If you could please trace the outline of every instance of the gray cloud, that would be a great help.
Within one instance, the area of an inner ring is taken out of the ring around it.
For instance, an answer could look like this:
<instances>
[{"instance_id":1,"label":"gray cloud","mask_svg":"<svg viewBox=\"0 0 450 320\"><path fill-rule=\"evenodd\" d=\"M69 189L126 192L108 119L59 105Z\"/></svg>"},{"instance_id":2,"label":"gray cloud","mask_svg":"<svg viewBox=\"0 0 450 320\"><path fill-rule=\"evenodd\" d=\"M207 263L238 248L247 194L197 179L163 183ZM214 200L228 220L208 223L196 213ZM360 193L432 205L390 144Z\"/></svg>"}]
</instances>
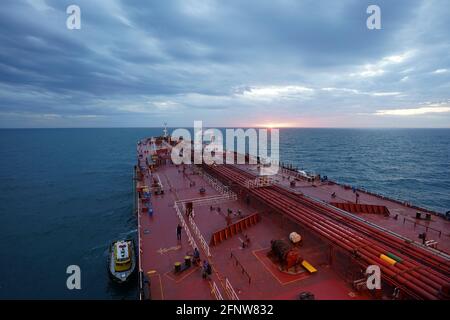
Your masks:
<instances>
[{"instance_id":1,"label":"gray cloud","mask_svg":"<svg viewBox=\"0 0 450 320\"><path fill-rule=\"evenodd\" d=\"M382 13L382 30L371 31L366 28L366 8L372 2L354 0L332 1L214 1L186 0L170 1L118 0L78 1L82 14L82 30L67 30L65 9L72 1L43 0L11 1L2 2L0 13L0 126L157 126L166 121L172 126L188 126L195 119L203 120L208 126L249 125L269 122L317 126L450 126L450 113L441 107L441 112L426 112L435 105L446 104L450 97L450 21L450 8L445 1L377 1ZM419 112L391 111L421 108Z\"/></svg>"}]
</instances>

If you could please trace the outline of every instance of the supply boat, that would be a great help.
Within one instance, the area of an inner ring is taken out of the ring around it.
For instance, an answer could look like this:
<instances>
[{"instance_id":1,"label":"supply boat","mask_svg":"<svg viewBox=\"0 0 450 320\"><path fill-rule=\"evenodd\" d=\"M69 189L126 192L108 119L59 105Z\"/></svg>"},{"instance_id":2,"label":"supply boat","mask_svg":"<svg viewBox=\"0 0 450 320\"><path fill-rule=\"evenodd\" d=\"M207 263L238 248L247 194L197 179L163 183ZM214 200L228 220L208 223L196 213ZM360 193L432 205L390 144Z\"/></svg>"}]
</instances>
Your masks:
<instances>
[{"instance_id":1,"label":"supply boat","mask_svg":"<svg viewBox=\"0 0 450 320\"><path fill-rule=\"evenodd\" d=\"M133 240L129 239L123 240L116 241L111 244L108 262L108 267L109 273L112 279L116 282L120 283L124 283L128 281L134 273L136 266L136 260Z\"/></svg>"}]
</instances>

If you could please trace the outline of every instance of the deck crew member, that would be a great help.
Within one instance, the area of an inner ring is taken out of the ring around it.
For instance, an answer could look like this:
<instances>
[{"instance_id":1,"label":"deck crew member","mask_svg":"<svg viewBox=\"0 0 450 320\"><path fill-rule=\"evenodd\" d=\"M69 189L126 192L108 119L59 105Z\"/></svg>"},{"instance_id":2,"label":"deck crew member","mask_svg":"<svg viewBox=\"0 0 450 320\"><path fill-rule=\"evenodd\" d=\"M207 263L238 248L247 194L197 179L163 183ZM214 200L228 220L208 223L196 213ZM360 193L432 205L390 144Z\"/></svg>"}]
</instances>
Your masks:
<instances>
[{"instance_id":1,"label":"deck crew member","mask_svg":"<svg viewBox=\"0 0 450 320\"><path fill-rule=\"evenodd\" d=\"M212 271L211 267L207 260L204 260L203 263L203 270L202 275L203 279L207 279L211 275Z\"/></svg>"},{"instance_id":2,"label":"deck crew member","mask_svg":"<svg viewBox=\"0 0 450 320\"><path fill-rule=\"evenodd\" d=\"M177 234L177 240L180 241L181 241L181 232L182 228L180 224L179 223L176 230Z\"/></svg>"},{"instance_id":3,"label":"deck crew member","mask_svg":"<svg viewBox=\"0 0 450 320\"><path fill-rule=\"evenodd\" d=\"M200 261L200 254L198 249L196 248L194 249L193 258L193 263L194 265L198 265Z\"/></svg>"}]
</instances>

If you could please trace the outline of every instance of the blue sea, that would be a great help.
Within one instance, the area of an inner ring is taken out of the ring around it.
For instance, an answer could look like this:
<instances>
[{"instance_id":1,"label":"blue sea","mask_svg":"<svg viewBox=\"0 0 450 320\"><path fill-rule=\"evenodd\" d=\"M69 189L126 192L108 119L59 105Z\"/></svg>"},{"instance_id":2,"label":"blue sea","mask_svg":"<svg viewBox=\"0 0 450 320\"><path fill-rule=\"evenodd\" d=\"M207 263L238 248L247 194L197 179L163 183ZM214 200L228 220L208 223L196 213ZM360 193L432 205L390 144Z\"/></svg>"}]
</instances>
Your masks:
<instances>
[{"instance_id":1,"label":"blue sea","mask_svg":"<svg viewBox=\"0 0 450 320\"><path fill-rule=\"evenodd\" d=\"M109 243L118 238L136 236L136 221L132 211L133 204L132 169L135 162L135 144L140 138L161 134L161 129L124 129L14 129L0 130L0 298L115 299L135 299L137 295L136 287L119 288L111 284L105 268ZM300 168L326 175L331 179L400 199L441 212L450 211L450 129L282 129L280 133L280 152L283 161L291 161ZM66 286L66 267L74 264L81 267L81 290L68 290Z\"/></svg>"}]
</instances>

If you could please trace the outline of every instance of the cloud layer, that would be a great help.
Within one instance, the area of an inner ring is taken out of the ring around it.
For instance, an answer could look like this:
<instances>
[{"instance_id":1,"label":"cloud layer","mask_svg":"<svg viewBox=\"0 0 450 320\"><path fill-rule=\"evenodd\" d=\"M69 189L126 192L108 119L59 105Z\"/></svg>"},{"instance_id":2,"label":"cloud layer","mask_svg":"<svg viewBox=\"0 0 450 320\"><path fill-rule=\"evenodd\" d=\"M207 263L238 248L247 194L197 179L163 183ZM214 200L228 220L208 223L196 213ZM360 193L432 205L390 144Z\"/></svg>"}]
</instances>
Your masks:
<instances>
[{"instance_id":1,"label":"cloud layer","mask_svg":"<svg viewBox=\"0 0 450 320\"><path fill-rule=\"evenodd\" d=\"M2 2L0 9L0 127L160 126L166 121L171 126L191 126L194 120L202 120L209 126L248 126L267 123L288 123L294 126L351 126L450 127L450 7L446 1L377 1L382 13L382 30L366 29L366 8L371 2L358 0L324 1L283 0L279 1L221 1L181 0L174 1L116 0L76 1L81 9L81 30L67 30L66 25L66 9L70 1L46 0L12 0Z\"/></svg>"}]
</instances>

